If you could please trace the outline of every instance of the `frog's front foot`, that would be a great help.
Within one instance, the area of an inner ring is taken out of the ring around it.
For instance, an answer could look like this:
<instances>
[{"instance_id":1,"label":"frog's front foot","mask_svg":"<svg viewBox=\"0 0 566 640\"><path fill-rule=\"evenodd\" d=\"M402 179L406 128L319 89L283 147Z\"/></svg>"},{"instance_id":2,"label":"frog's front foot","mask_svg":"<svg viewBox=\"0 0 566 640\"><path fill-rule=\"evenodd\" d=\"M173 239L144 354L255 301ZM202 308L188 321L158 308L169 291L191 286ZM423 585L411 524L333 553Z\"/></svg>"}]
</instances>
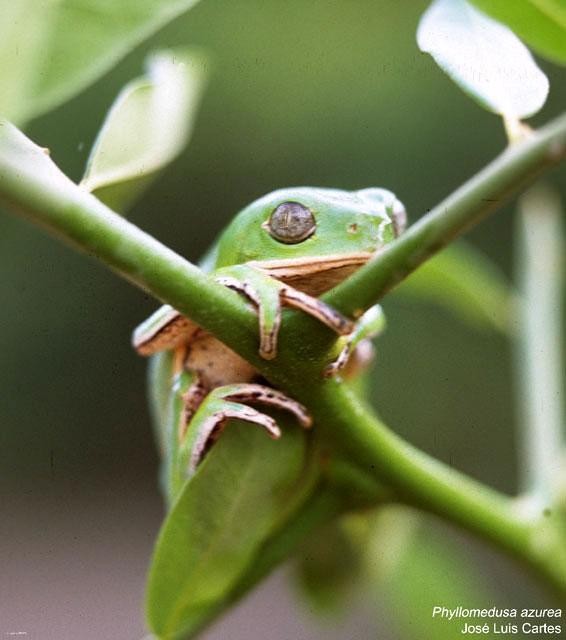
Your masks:
<instances>
[{"instance_id":1,"label":"frog's front foot","mask_svg":"<svg viewBox=\"0 0 566 640\"><path fill-rule=\"evenodd\" d=\"M181 456L188 471L189 476L192 475L212 445L216 441L230 419L236 419L255 424L263 428L272 439L280 438L281 431L273 418L243 403L259 403L276 409L285 410L293 414L302 427L307 428L312 427L312 419L304 406L277 390L260 384L245 383L228 385L213 389L202 402L190 421L181 450Z\"/></svg>"},{"instance_id":2,"label":"frog's front foot","mask_svg":"<svg viewBox=\"0 0 566 640\"><path fill-rule=\"evenodd\" d=\"M259 353L262 358L270 360L277 356L277 340L281 319L281 306L287 306L301 310L317 319L340 335L350 334L354 329L354 323L334 309L316 298L311 296L265 274L258 269L245 265L239 265L219 270L216 280L220 283L243 294L254 303L258 311L260 330L260 342Z\"/></svg>"},{"instance_id":3,"label":"frog's front foot","mask_svg":"<svg viewBox=\"0 0 566 640\"><path fill-rule=\"evenodd\" d=\"M376 305L369 309L360 317L351 333L341 338L342 345L337 358L326 367L323 372L324 377L333 377L342 372L356 374L358 370L366 368L373 356L373 349L370 340L381 333L385 327L385 317L380 306Z\"/></svg>"}]
</instances>

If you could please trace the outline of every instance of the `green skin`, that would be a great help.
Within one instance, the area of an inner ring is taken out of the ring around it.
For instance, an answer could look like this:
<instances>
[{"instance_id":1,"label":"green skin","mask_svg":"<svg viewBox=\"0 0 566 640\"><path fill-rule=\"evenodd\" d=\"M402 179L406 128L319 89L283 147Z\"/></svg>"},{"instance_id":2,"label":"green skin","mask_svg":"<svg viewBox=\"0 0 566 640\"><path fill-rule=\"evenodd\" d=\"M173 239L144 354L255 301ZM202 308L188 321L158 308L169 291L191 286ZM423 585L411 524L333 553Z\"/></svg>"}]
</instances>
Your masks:
<instances>
[{"instance_id":1,"label":"green skin","mask_svg":"<svg viewBox=\"0 0 566 640\"><path fill-rule=\"evenodd\" d=\"M402 205L390 191L373 188L354 192L304 187L277 190L254 202L237 215L200 265L218 281L246 296L256 308L259 320L259 354L266 359L275 359L282 306L294 307L320 320L340 336L340 354L321 374L327 376L346 375L359 372L367 358L368 339L378 334L385 324L380 306L371 308L355 322L341 315L316 297L346 278L401 232L405 223L405 213ZM279 437L280 430L273 418L249 406L250 402L290 411L304 427L311 427L311 419L304 407L282 393L256 382L257 374L251 366L200 327L166 304L138 327L133 334L133 345L141 355L153 355L151 374L160 445L165 462L165 483L167 496L172 501L187 477L191 475L228 420L237 419L260 425L273 438Z\"/></svg>"}]
</instances>

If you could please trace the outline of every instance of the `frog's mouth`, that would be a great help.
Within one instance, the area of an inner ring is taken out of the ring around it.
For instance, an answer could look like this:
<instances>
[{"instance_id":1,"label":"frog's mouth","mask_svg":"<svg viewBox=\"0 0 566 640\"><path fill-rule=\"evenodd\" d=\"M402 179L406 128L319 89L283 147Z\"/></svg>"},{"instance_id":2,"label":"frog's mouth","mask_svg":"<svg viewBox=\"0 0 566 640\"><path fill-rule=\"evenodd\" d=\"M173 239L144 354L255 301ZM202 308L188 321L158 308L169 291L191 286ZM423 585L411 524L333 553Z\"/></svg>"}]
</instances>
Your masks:
<instances>
[{"instance_id":1,"label":"frog's mouth","mask_svg":"<svg viewBox=\"0 0 566 640\"><path fill-rule=\"evenodd\" d=\"M259 261L255 261L248 263L267 273L271 276L288 284L310 295L317 296L332 288L348 277L371 258L374 254L370 252L360 252L348 254L337 254L321 256Z\"/></svg>"}]
</instances>

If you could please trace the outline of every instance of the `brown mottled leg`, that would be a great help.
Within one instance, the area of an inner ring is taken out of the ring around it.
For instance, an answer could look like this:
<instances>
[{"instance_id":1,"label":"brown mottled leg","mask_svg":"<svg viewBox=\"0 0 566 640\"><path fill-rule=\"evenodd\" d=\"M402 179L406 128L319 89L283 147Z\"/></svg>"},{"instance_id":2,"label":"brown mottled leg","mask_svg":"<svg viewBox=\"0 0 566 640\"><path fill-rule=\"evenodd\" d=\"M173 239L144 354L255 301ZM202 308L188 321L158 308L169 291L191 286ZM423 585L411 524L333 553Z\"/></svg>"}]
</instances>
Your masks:
<instances>
[{"instance_id":1,"label":"brown mottled leg","mask_svg":"<svg viewBox=\"0 0 566 640\"><path fill-rule=\"evenodd\" d=\"M183 410L179 424L179 441L183 438L187 430L189 424L192 418L204 400L209 391L203 383L199 375L195 373L195 379L182 397L183 403Z\"/></svg>"},{"instance_id":2,"label":"brown mottled leg","mask_svg":"<svg viewBox=\"0 0 566 640\"><path fill-rule=\"evenodd\" d=\"M260 327L260 356L266 359L272 359L276 357L277 349L277 339L281 318L281 306L284 305L301 310L317 319L340 335L349 334L353 329L354 323L321 301L288 285L283 283L259 270L247 265L238 265L222 269L216 277L217 281L245 295L257 307Z\"/></svg>"},{"instance_id":3,"label":"brown mottled leg","mask_svg":"<svg viewBox=\"0 0 566 640\"><path fill-rule=\"evenodd\" d=\"M368 310L359 318L352 331L342 339L343 345L338 357L326 367L322 374L326 377L332 377L337 375L341 372L351 373L355 372L356 368L362 368L372 359L373 351L369 339L378 335L385 329L385 319L382 309L378 304ZM351 356L354 361L352 367L348 367Z\"/></svg>"},{"instance_id":4,"label":"brown mottled leg","mask_svg":"<svg viewBox=\"0 0 566 640\"><path fill-rule=\"evenodd\" d=\"M317 319L340 335L345 335L351 333L355 325L353 321L347 318L331 307L320 300L291 287L283 284L280 295L282 304L291 307L302 310Z\"/></svg>"}]
</instances>

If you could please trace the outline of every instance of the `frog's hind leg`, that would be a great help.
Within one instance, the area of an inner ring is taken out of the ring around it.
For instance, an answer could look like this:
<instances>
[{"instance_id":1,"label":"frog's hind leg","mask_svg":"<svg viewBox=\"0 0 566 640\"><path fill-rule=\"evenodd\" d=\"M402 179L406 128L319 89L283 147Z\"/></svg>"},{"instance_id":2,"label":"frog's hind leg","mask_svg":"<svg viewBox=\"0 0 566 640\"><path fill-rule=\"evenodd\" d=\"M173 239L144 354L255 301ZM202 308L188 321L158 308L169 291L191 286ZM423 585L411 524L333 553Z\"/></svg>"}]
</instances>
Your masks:
<instances>
[{"instance_id":1,"label":"frog's hind leg","mask_svg":"<svg viewBox=\"0 0 566 640\"><path fill-rule=\"evenodd\" d=\"M204 400L208 392L207 388L198 374L193 374L193 378L189 386L182 393L182 400L183 406L178 427L178 437L181 442L187 430L188 426L194 415Z\"/></svg>"},{"instance_id":2,"label":"frog's hind leg","mask_svg":"<svg viewBox=\"0 0 566 640\"><path fill-rule=\"evenodd\" d=\"M281 304L301 310L316 318L339 335L343 335L350 334L354 328L354 322L320 300L311 296L288 285L282 285L280 293Z\"/></svg>"},{"instance_id":3,"label":"frog's hind leg","mask_svg":"<svg viewBox=\"0 0 566 640\"><path fill-rule=\"evenodd\" d=\"M136 328L132 337L132 344L140 355L149 356L164 350L175 349L189 343L191 339L199 329L198 325L167 304L163 305L144 322Z\"/></svg>"},{"instance_id":4,"label":"frog's hind leg","mask_svg":"<svg viewBox=\"0 0 566 640\"><path fill-rule=\"evenodd\" d=\"M228 385L217 388L211 391L202 402L190 422L185 439L181 446L183 464L188 471L188 476L192 475L211 446L218 438L230 419L236 419L255 424L263 428L271 438L276 439L281 435L280 429L273 418L245 404L247 402L263 404L278 409L284 409L292 414L305 429L311 426L312 420L305 407L279 391L260 384L247 383Z\"/></svg>"},{"instance_id":5,"label":"frog's hind leg","mask_svg":"<svg viewBox=\"0 0 566 640\"><path fill-rule=\"evenodd\" d=\"M354 327L354 323L350 320L318 299L281 282L259 270L248 265L237 265L221 269L216 279L220 283L243 294L254 303L258 313L260 329L260 356L265 359L272 359L276 357L277 351L277 340L281 319L281 306L287 306L301 310L317 319L340 335L350 334Z\"/></svg>"}]
</instances>

